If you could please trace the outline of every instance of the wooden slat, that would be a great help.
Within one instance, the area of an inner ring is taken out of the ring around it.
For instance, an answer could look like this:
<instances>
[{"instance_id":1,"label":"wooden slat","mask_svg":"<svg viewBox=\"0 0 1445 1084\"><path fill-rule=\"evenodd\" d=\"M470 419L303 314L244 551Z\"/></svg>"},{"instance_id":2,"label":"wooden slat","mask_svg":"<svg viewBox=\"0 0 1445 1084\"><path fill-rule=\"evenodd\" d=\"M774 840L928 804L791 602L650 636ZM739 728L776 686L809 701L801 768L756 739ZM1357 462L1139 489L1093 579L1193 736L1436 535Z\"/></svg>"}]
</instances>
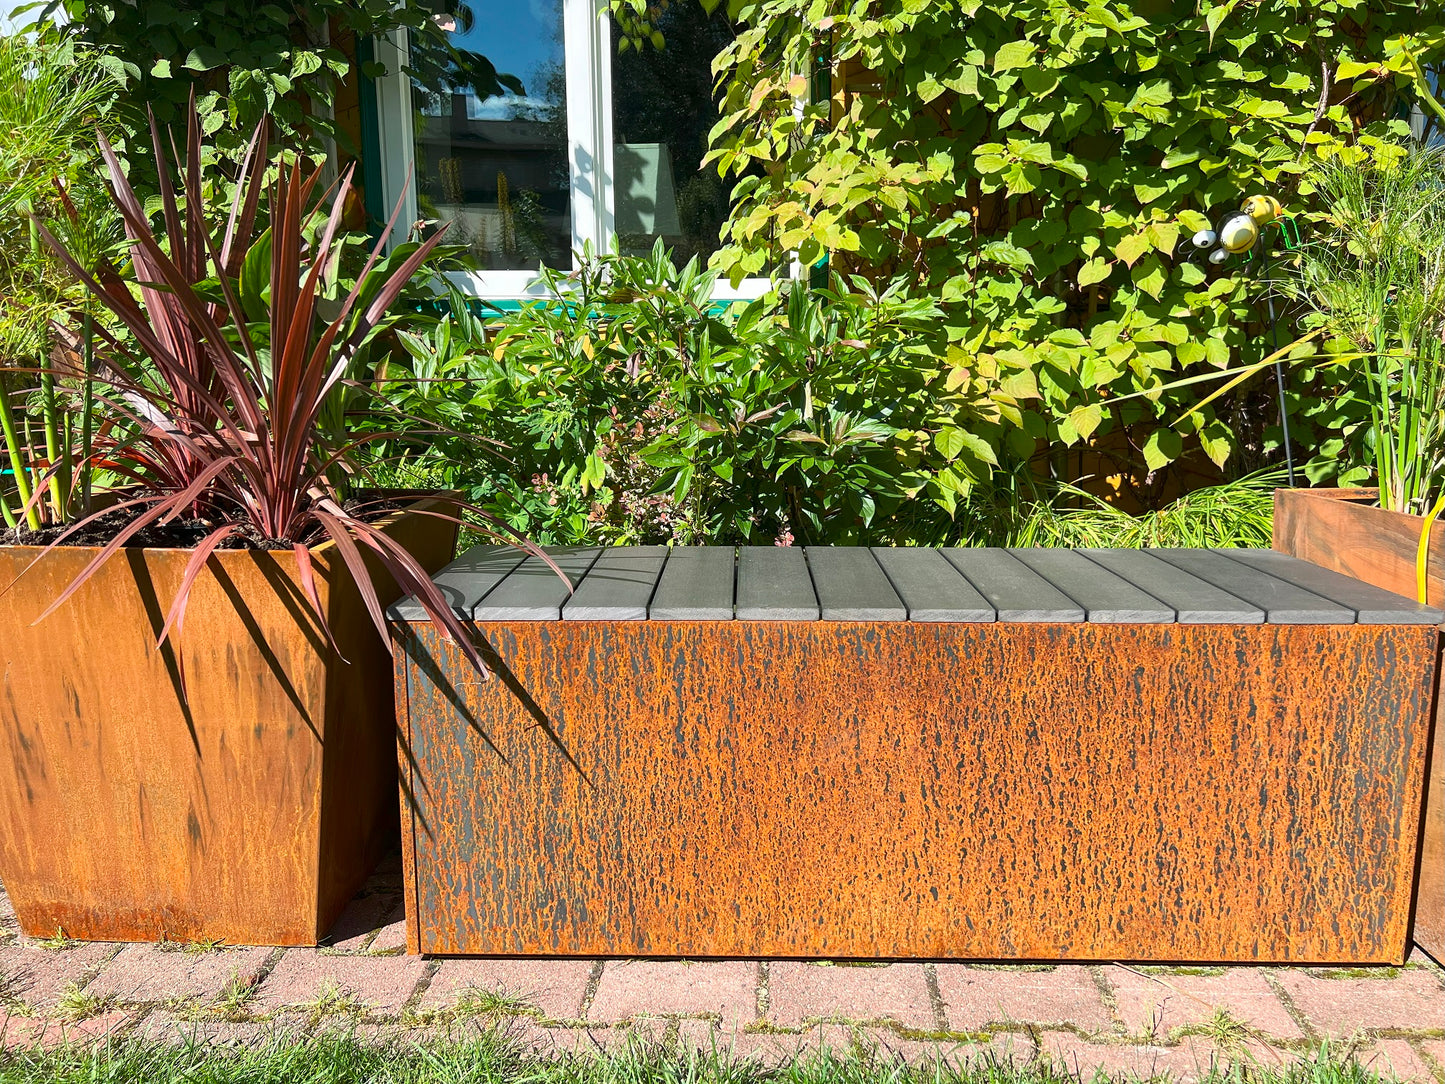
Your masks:
<instances>
[{"instance_id":1,"label":"wooden slat","mask_svg":"<svg viewBox=\"0 0 1445 1084\"><path fill-rule=\"evenodd\" d=\"M877 547L871 551L907 608L910 620L922 622L992 622L996 620L996 610L937 549Z\"/></svg>"},{"instance_id":2,"label":"wooden slat","mask_svg":"<svg viewBox=\"0 0 1445 1084\"><path fill-rule=\"evenodd\" d=\"M1174 623L1175 611L1145 591L1074 550L1053 548L1015 548L1008 551L1085 609L1087 621L1099 623Z\"/></svg>"},{"instance_id":3,"label":"wooden slat","mask_svg":"<svg viewBox=\"0 0 1445 1084\"><path fill-rule=\"evenodd\" d=\"M1363 624L1439 624L1445 621L1445 612L1437 608L1422 606L1413 599L1383 589L1354 578L1273 550L1251 549L1222 549L1217 551L1225 556L1354 610L1357 622Z\"/></svg>"},{"instance_id":4,"label":"wooden slat","mask_svg":"<svg viewBox=\"0 0 1445 1084\"><path fill-rule=\"evenodd\" d=\"M804 550L819 603L822 620L870 621L900 621L908 619L908 610L870 551L862 547L809 547Z\"/></svg>"},{"instance_id":5,"label":"wooden slat","mask_svg":"<svg viewBox=\"0 0 1445 1084\"><path fill-rule=\"evenodd\" d=\"M672 548L649 608L649 618L656 620L729 620L733 619L736 570L735 548L716 546L690 546Z\"/></svg>"},{"instance_id":6,"label":"wooden slat","mask_svg":"<svg viewBox=\"0 0 1445 1084\"><path fill-rule=\"evenodd\" d=\"M1081 622L1086 619L1083 608L1005 550L992 548L957 548L942 550L943 554L995 608L999 622Z\"/></svg>"},{"instance_id":7,"label":"wooden slat","mask_svg":"<svg viewBox=\"0 0 1445 1084\"><path fill-rule=\"evenodd\" d=\"M1174 609L1179 624L1262 624L1266 618L1263 610L1204 580L1141 550L1086 548L1076 551Z\"/></svg>"},{"instance_id":8,"label":"wooden slat","mask_svg":"<svg viewBox=\"0 0 1445 1084\"><path fill-rule=\"evenodd\" d=\"M562 605L562 619L567 620L607 620L618 621L645 620L648 615L648 606L667 557L667 548L663 546L627 546L604 549L572 596Z\"/></svg>"},{"instance_id":9,"label":"wooden slat","mask_svg":"<svg viewBox=\"0 0 1445 1084\"><path fill-rule=\"evenodd\" d=\"M513 546L480 545L467 550L433 577L433 581L441 590L454 611L463 618L470 618L476 604L527 557L525 552ZM411 622L430 620L427 612L414 597L409 596L394 604L387 614L392 618Z\"/></svg>"},{"instance_id":10,"label":"wooden slat","mask_svg":"<svg viewBox=\"0 0 1445 1084\"><path fill-rule=\"evenodd\" d=\"M1233 561L1220 553L1196 549L1166 548L1146 551L1167 562L1215 585L1264 610L1266 623L1273 624L1355 624L1355 611L1268 574Z\"/></svg>"},{"instance_id":11,"label":"wooden slat","mask_svg":"<svg viewBox=\"0 0 1445 1084\"><path fill-rule=\"evenodd\" d=\"M561 616L561 608L571 594L569 587L547 563L536 557L529 557L503 580L474 608L473 615L475 621L501 621L558 620ZM576 587L601 552L599 548L549 547L546 551Z\"/></svg>"},{"instance_id":12,"label":"wooden slat","mask_svg":"<svg viewBox=\"0 0 1445 1084\"><path fill-rule=\"evenodd\" d=\"M736 617L741 620L783 620L806 621L819 619L820 610L802 549L791 547L740 547L738 551L736 609Z\"/></svg>"}]
</instances>

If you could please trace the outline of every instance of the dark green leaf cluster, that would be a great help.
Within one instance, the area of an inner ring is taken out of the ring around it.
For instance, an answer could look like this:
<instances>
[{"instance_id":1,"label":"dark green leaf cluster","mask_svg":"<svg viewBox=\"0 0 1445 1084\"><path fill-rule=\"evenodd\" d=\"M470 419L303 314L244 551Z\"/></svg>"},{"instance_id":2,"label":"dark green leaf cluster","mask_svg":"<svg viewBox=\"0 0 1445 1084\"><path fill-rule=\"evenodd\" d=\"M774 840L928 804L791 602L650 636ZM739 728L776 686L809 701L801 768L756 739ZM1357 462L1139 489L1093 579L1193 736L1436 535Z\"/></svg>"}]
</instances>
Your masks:
<instances>
[{"instance_id":1,"label":"dark green leaf cluster","mask_svg":"<svg viewBox=\"0 0 1445 1084\"><path fill-rule=\"evenodd\" d=\"M412 0L308 0L304 4L237 0L49 0L41 13L63 20L45 33L91 45L110 74L121 84L134 155L145 158L145 111L152 109L163 129L183 123L193 87L208 147L206 164L234 174L249 134L265 116L288 145L317 147L321 139L334 139L353 153L359 153L334 115L338 89L353 73L358 44L403 27L434 43L438 36L431 5ZM380 63L361 64L363 74L376 75L385 69Z\"/></svg>"}]
</instances>

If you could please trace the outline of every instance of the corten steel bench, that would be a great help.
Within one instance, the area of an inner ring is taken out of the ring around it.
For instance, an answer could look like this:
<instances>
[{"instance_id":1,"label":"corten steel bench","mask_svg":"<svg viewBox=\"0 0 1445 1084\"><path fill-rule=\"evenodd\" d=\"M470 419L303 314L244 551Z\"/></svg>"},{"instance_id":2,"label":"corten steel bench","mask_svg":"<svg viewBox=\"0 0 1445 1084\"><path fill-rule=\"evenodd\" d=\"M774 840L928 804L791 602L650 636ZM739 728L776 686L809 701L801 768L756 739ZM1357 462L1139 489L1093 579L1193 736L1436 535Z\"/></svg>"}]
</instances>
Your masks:
<instances>
[{"instance_id":1,"label":"corten steel bench","mask_svg":"<svg viewBox=\"0 0 1445 1084\"><path fill-rule=\"evenodd\" d=\"M473 549L436 577L459 612L473 618L499 679L481 683L410 600L396 606L404 851L411 952L501 954L1403 962L1405 952L1440 612L1272 551L690 548L555 550L575 595L541 561L504 548Z\"/></svg>"}]
</instances>

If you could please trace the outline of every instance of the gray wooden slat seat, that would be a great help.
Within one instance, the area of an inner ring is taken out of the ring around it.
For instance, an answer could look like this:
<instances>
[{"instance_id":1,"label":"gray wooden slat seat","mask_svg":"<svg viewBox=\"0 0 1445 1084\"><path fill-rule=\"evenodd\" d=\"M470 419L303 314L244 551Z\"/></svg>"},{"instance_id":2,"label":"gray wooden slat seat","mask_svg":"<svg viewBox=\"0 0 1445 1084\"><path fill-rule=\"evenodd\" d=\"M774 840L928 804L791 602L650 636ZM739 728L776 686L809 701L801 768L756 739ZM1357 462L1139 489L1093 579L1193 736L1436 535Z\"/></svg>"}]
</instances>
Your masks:
<instances>
[{"instance_id":1,"label":"gray wooden slat seat","mask_svg":"<svg viewBox=\"0 0 1445 1084\"><path fill-rule=\"evenodd\" d=\"M1445 612L1438 608L1425 606L1410 598L1390 592L1330 569L1291 557L1278 551L1255 549L1227 549L1217 551L1234 560L1354 610L1359 624L1445 624Z\"/></svg>"},{"instance_id":2,"label":"gray wooden slat seat","mask_svg":"<svg viewBox=\"0 0 1445 1084\"><path fill-rule=\"evenodd\" d=\"M1018 548L1007 551L1084 608L1087 621L1097 623L1174 623L1175 611L1147 592L1073 550L1054 548Z\"/></svg>"},{"instance_id":3,"label":"gray wooden slat seat","mask_svg":"<svg viewBox=\"0 0 1445 1084\"><path fill-rule=\"evenodd\" d=\"M1165 548L1146 551L1223 589L1264 610L1266 624L1349 624L1355 622L1355 611L1293 584L1209 550Z\"/></svg>"},{"instance_id":4,"label":"gray wooden slat seat","mask_svg":"<svg viewBox=\"0 0 1445 1084\"><path fill-rule=\"evenodd\" d=\"M1174 609L1176 622L1182 624L1262 624L1265 620L1264 610L1143 550L1083 548L1077 552Z\"/></svg>"},{"instance_id":5,"label":"gray wooden slat seat","mask_svg":"<svg viewBox=\"0 0 1445 1084\"><path fill-rule=\"evenodd\" d=\"M563 604L561 615L564 620L592 620L635 621L647 619L649 604L667 558L668 550L663 546L632 546L605 549L589 569L571 597Z\"/></svg>"},{"instance_id":6,"label":"gray wooden slat seat","mask_svg":"<svg viewBox=\"0 0 1445 1084\"><path fill-rule=\"evenodd\" d=\"M736 553L733 547L705 546L673 547L670 553L649 607L649 618L655 620L729 620L733 618L736 575Z\"/></svg>"},{"instance_id":7,"label":"gray wooden slat seat","mask_svg":"<svg viewBox=\"0 0 1445 1084\"><path fill-rule=\"evenodd\" d=\"M820 610L803 550L795 547L740 547L738 551L736 601L736 615L739 620L775 620L809 621L820 619Z\"/></svg>"},{"instance_id":8,"label":"gray wooden slat seat","mask_svg":"<svg viewBox=\"0 0 1445 1084\"><path fill-rule=\"evenodd\" d=\"M461 555L434 578L457 615L479 621L660 621L1037 622L1168 624L1440 624L1445 613L1283 554L1265 550L945 549L838 547L565 547L546 550L571 582L564 581L547 562L511 546L479 546ZM407 598L387 611L397 621L425 621L429 617L415 598Z\"/></svg>"},{"instance_id":9,"label":"gray wooden slat seat","mask_svg":"<svg viewBox=\"0 0 1445 1084\"><path fill-rule=\"evenodd\" d=\"M908 619L908 610L870 550L862 547L808 547L804 551L817 596L821 620L860 621L902 621Z\"/></svg>"},{"instance_id":10,"label":"gray wooden slat seat","mask_svg":"<svg viewBox=\"0 0 1445 1084\"><path fill-rule=\"evenodd\" d=\"M432 577L457 616L470 620L476 603L521 564L528 554L514 546L480 545L466 551ZM414 597L407 597L393 605L388 612L390 617L406 621L429 620L426 610Z\"/></svg>"},{"instance_id":11,"label":"gray wooden slat seat","mask_svg":"<svg viewBox=\"0 0 1445 1084\"><path fill-rule=\"evenodd\" d=\"M478 621L528 621L560 619L562 608L572 594L570 588L545 561L530 555L504 579L493 588L473 609L473 620ZM549 547L545 550L575 587L602 552L599 548Z\"/></svg>"},{"instance_id":12,"label":"gray wooden slat seat","mask_svg":"<svg viewBox=\"0 0 1445 1084\"><path fill-rule=\"evenodd\" d=\"M944 555L994 607L999 622L1083 622L1086 616L1084 609L1047 580L1004 549L943 549Z\"/></svg>"},{"instance_id":13,"label":"gray wooden slat seat","mask_svg":"<svg viewBox=\"0 0 1445 1084\"><path fill-rule=\"evenodd\" d=\"M937 549L877 547L871 551L907 608L909 620L921 622L995 622L997 611Z\"/></svg>"}]
</instances>

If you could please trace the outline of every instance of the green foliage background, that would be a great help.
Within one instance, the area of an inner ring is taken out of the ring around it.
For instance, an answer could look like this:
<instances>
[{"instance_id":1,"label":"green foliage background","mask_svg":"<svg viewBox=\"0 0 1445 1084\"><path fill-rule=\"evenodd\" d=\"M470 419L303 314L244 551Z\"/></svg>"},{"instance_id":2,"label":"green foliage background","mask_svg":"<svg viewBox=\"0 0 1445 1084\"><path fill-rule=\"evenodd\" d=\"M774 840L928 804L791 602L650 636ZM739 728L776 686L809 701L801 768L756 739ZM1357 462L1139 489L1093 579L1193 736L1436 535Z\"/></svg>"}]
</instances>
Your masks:
<instances>
[{"instance_id":1,"label":"green foliage background","mask_svg":"<svg viewBox=\"0 0 1445 1084\"><path fill-rule=\"evenodd\" d=\"M1130 505L1153 509L1206 476L1233 478L1281 460L1273 385L1261 377L1195 411L1213 376L1259 360L1273 344L1262 304L1279 265L1236 260L1216 269L1188 241L1255 192L1272 193L1307 222L1314 212L1309 170L1321 158L1361 159L1395 154L1423 69L1445 61L1445 0L1138 0L730 0L725 13L744 28L714 64L724 108L708 159L737 189L716 267L735 279L787 263L789 253L844 273L818 294L779 292L736 324L687 314L696 283L649 279L634 297L603 297L593 311L506 316L500 335L473 329L468 366L510 343L482 387L459 381L451 404L426 403L471 433L527 447L514 461L472 457L466 466L518 522L557 540L613 530L619 540L662 530L647 509L674 502L674 536L691 539L795 531L811 540L932 540L995 533L1048 483L1117 477ZM439 79L508 81L481 58L448 55L424 2L218 0L52 0L71 20L57 35L90 43L125 89L118 114L136 131L146 104L164 125L181 117L193 84L219 168L235 160L254 121L268 111L292 143L332 133L325 114L341 79L357 77L333 38L414 31L413 63ZM1291 429L1312 481L1360 477L1368 460L1368 409L1348 393L1353 374L1325 358L1293 363L1288 375ZM628 48L665 49L669 21L685 1L609 0ZM666 394L639 389L627 367L640 352L653 358ZM654 329L648 291L667 292L683 323ZM617 452L621 417L639 404L646 437ZM707 371L689 352L701 342L723 367ZM394 358L430 364L413 346L397 339ZM1279 342L1289 342L1294 312L1283 308Z\"/></svg>"},{"instance_id":2,"label":"green foliage background","mask_svg":"<svg viewBox=\"0 0 1445 1084\"><path fill-rule=\"evenodd\" d=\"M930 439L953 463L930 483L930 495L947 506L1006 462L1029 457L1046 441L1058 474L1069 477L1063 450L1088 440L1147 507L1165 491L1170 465L1188 456L1237 472L1280 458L1270 395L1235 396L1188 416L1199 387L1169 388L1183 378L1249 362L1268 351L1260 262L1211 267L1188 241L1257 190L1274 194L1292 211L1308 211L1311 192L1302 179L1316 157L1370 155L1388 135L1400 136L1420 64L1439 63L1442 4L1368 0L1139 0L743 0L732 7L749 27L716 62L727 95L711 158L726 172L762 165L761 176L741 178L720 266L735 279L758 271L781 249L885 277L900 274L945 306L949 345L939 385L995 408L969 411L966 428L987 442L988 453L943 426ZM1297 443L1312 451L1311 479L1330 478L1357 420L1339 396L1339 373L1324 365L1290 374ZM796 108L818 57L834 69L833 96Z\"/></svg>"}]
</instances>

